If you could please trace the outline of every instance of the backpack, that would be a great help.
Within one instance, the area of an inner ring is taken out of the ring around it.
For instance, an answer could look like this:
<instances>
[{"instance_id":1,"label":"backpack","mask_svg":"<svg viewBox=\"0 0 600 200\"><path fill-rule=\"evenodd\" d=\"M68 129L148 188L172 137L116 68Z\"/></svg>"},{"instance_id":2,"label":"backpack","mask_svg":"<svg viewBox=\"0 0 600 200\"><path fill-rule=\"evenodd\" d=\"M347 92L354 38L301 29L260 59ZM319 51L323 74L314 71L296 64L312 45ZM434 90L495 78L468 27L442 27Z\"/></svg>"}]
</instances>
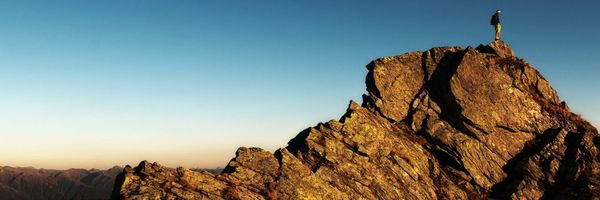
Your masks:
<instances>
[{"instance_id":1,"label":"backpack","mask_svg":"<svg viewBox=\"0 0 600 200\"><path fill-rule=\"evenodd\" d=\"M490 25L494 25L498 24L498 20L494 20L496 19L496 15L498 14L494 14L494 16L493 14L490 21Z\"/></svg>"}]
</instances>

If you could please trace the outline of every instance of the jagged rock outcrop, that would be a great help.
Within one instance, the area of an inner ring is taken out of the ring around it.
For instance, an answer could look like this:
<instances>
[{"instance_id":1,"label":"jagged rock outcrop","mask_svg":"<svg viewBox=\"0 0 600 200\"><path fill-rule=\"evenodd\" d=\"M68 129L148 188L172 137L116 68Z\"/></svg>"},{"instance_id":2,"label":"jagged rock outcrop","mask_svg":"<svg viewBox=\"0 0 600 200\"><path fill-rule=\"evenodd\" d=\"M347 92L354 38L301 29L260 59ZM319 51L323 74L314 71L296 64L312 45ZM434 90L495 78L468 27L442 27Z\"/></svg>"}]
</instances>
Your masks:
<instances>
[{"instance_id":1,"label":"jagged rock outcrop","mask_svg":"<svg viewBox=\"0 0 600 200\"><path fill-rule=\"evenodd\" d=\"M585 199L600 197L599 160L600 136L595 128L571 111L537 70L523 60L516 57L512 49L500 40L476 48L442 47L374 60L367 65L368 73L366 80L368 94L363 96L362 106L352 101L345 115L338 121L333 120L302 131L283 148L272 153L256 148L241 148L221 174L215 175L205 172L195 172L182 168L172 169L144 161L134 168L127 167L117 180L114 192L115 199L382 199L479 199L484 198L507 199Z\"/></svg>"},{"instance_id":2,"label":"jagged rock outcrop","mask_svg":"<svg viewBox=\"0 0 600 200\"><path fill-rule=\"evenodd\" d=\"M115 167L105 170L90 169L92 170L80 169L57 170L47 169L37 169L29 167L25 168L21 167L0 167L0 200L45 200L49 199L56 200L77 200L81 199L88 200L93 200L110 199L116 176L121 172L123 168Z\"/></svg>"}]
</instances>

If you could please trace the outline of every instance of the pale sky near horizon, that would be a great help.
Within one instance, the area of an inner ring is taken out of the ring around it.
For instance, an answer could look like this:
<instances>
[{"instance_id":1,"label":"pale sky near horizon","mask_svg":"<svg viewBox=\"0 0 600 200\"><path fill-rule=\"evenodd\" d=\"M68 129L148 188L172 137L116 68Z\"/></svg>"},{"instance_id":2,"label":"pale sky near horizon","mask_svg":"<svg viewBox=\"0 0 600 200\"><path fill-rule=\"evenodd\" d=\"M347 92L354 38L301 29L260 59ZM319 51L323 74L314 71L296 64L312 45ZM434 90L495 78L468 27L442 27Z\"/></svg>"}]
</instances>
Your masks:
<instances>
[{"instance_id":1,"label":"pale sky near horizon","mask_svg":"<svg viewBox=\"0 0 600 200\"><path fill-rule=\"evenodd\" d=\"M503 39L512 46L518 55L536 67L574 111L598 126L600 122L599 85L600 36L598 1L519 1L515 0L491 1L346 1L266 1L154 1L4 1L0 4L0 166L31 166L41 168L107 168L117 165L136 165L142 160L155 161L168 166L203 167L224 167L240 146L257 146L271 151L282 147L301 130L332 119L339 119L351 99L360 103L364 90L365 64L372 59L440 46L476 46L493 40L493 30L488 21L496 9L502 9Z\"/></svg>"}]
</instances>

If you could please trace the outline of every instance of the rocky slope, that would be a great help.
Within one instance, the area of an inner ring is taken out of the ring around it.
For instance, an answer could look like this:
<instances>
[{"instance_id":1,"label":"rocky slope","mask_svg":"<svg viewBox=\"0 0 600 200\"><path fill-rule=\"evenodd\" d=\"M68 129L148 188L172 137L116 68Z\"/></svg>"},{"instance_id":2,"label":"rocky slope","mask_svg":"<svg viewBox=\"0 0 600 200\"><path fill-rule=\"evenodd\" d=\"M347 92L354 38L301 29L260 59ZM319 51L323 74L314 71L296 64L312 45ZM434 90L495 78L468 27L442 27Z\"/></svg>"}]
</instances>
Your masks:
<instances>
[{"instance_id":1,"label":"rocky slope","mask_svg":"<svg viewBox=\"0 0 600 200\"><path fill-rule=\"evenodd\" d=\"M0 167L0 199L5 200L42 200L51 199L55 200L68 199L72 200L77 199L93 200L110 199L116 176L123 170L118 166L107 170L90 170L80 169L58 170L28 168Z\"/></svg>"},{"instance_id":2,"label":"rocky slope","mask_svg":"<svg viewBox=\"0 0 600 200\"><path fill-rule=\"evenodd\" d=\"M364 95L362 105L351 102L345 115L338 121L333 120L302 131L283 148L273 153L257 148L241 148L220 175L204 172L196 172L183 168L172 169L144 161L134 168L126 167L116 182L114 193L115 199L383 199L478 199L483 198L506 199L584 199L600 197L599 160L600 136L595 128L579 116L570 112L567 106L537 70L523 60L515 57L512 49L500 40L477 48L442 47L374 60L367 66L368 72L366 80L368 95Z\"/></svg>"}]
</instances>

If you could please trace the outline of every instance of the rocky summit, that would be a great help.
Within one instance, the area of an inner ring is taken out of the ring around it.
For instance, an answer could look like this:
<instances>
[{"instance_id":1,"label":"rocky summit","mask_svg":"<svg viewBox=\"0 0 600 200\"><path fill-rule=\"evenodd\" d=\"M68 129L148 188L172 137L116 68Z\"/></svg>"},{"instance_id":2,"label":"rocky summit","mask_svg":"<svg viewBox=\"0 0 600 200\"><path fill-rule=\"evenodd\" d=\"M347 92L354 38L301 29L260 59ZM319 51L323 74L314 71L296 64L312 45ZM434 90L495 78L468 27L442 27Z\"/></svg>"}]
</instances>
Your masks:
<instances>
[{"instance_id":1,"label":"rocky summit","mask_svg":"<svg viewBox=\"0 0 600 200\"><path fill-rule=\"evenodd\" d=\"M571 112L565 102L561 101L556 92L534 67L516 56L511 48L501 40L476 47L441 47L377 59L367 65L368 73L366 79L367 94L363 95L362 106L351 101L346 113L338 121L332 120L304 130L289 142L288 146L272 153L258 148L240 148L224 170L217 175L180 168L174 169L144 161L134 168L126 167L117 179L113 195L115 199L522 199L600 199L600 136L597 130L580 116Z\"/></svg>"}]
</instances>

